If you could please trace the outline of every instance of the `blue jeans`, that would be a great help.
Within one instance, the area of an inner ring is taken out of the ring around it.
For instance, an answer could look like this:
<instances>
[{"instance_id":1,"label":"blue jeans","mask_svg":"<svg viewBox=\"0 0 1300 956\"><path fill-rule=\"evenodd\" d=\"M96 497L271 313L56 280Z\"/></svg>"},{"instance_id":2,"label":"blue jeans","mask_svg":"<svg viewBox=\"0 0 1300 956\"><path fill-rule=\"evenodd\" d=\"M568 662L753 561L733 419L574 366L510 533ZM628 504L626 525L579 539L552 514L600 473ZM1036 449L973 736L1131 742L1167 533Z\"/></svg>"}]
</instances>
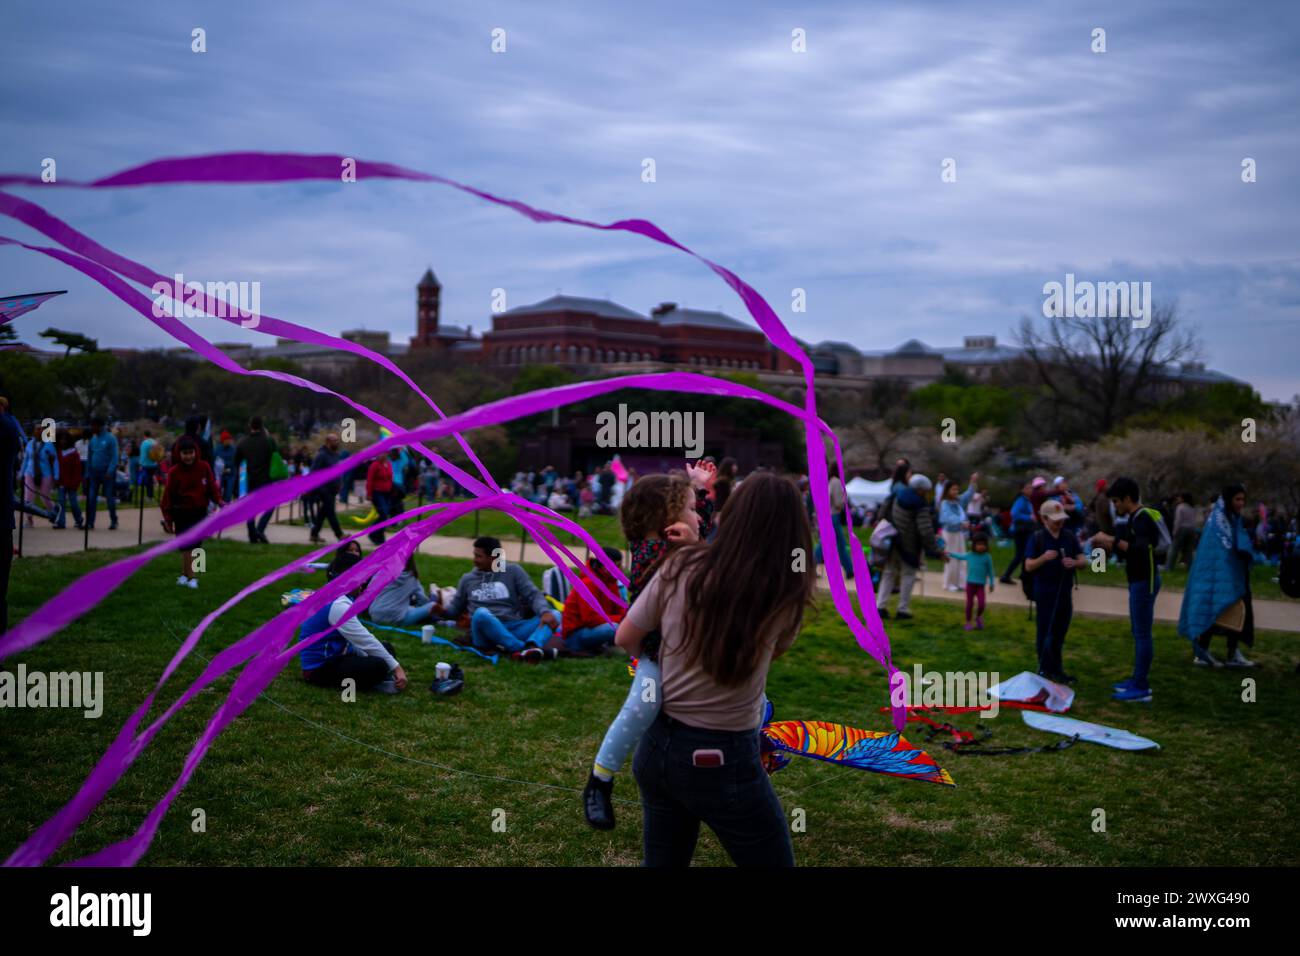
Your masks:
<instances>
[{"instance_id":1,"label":"blue jeans","mask_svg":"<svg viewBox=\"0 0 1300 956\"><path fill-rule=\"evenodd\" d=\"M419 606L414 606L406 611L402 624L405 627L410 627L431 621L434 606L433 602Z\"/></svg>"},{"instance_id":2,"label":"blue jeans","mask_svg":"<svg viewBox=\"0 0 1300 956\"><path fill-rule=\"evenodd\" d=\"M393 510L391 493L376 491L371 500L372 504L377 514L376 524L386 521L397 513ZM381 529L370 532L369 537L372 542L380 545L385 539L385 531Z\"/></svg>"},{"instance_id":3,"label":"blue jeans","mask_svg":"<svg viewBox=\"0 0 1300 956\"><path fill-rule=\"evenodd\" d=\"M643 812L643 864L649 867L687 867L692 859L702 822L711 827L736 866L792 867L794 860L789 824L770 780L760 761L759 730L732 732L690 727L661 713L642 737L634 757L633 770L640 789ZM701 750L722 751L721 766L696 766L692 755Z\"/></svg>"},{"instance_id":4,"label":"blue jeans","mask_svg":"<svg viewBox=\"0 0 1300 956\"><path fill-rule=\"evenodd\" d=\"M481 650L488 651L499 645L509 653L516 653L528 646L543 647L553 636L552 628L540 622L538 618L522 619L511 622L502 622L486 608L480 607L471 616L471 635L473 646Z\"/></svg>"},{"instance_id":5,"label":"blue jeans","mask_svg":"<svg viewBox=\"0 0 1300 956\"><path fill-rule=\"evenodd\" d=\"M152 500L154 496L154 486L156 482L159 466L154 465L148 466L141 466L141 481L145 488L149 498Z\"/></svg>"},{"instance_id":6,"label":"blue jeans","mask_svg":"<svg viewBox=\"0 0 1300 956\"><path fill-rule=\"evenodd\" d=\"M64 509L64 513L60 515L59 520L54 527L66 528L66 511L71 510L77 526L81 526L83 522L82 514L80 508L77 489L60 486L58 490L58 504Z\"/></svg>"},{"instance_id":7,"label":"blue jeans","mask_svg":"<svg viewBox=\"0 0 1300 956\"><path fill-rule=\"evenodd\" d=\"M608 623L604 623L593 627L580 628L569 633L564 636L566 650L573 652L590 652L599 650L603 646L613 643L616 631L615 625Z\"/></svg>"},{"instance_id":8,"label":"blue jeans","mask_svg":"<svg viewBox=\"0 0 1300 956\"><path fill-rule=\"evenodd\" d=\"M97 499L102 492L106 500L110 520L112 524L117 524L116 501L116 474L111 472L106 474L98 475L92 474L89 479L89 487L85 523L92 528L95 522Z\"/></svg>"},{"instance_id":9,"label":"blue jeans","mask_svg":"<svg viewBox=\"0 0 1300 956\"><path fill-rule=\"evenodd\" d=\"M1153 588L1148 582L1130 582L1129 587L1129 606L1132 632L1135 644L1135 657L1132 681L1134 686L1142 690L1149 689L1148 679L1154 653L1153 634L1153 622L1156 599L1162 584L1160 576L1156 575Z\"/></svg>"}]
</instances>

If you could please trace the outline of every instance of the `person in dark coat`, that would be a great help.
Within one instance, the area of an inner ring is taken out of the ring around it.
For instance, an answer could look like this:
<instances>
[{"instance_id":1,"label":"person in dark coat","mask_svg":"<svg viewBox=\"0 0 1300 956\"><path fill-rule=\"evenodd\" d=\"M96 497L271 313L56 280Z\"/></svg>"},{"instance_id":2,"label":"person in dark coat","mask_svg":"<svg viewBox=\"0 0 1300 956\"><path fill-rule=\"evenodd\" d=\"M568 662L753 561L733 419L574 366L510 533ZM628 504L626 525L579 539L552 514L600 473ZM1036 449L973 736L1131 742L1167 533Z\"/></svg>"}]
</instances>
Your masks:
<instances>
[{"instance_id":1,"label":"person in dark coat","mask_svg":"<svg viewBox=\"0 0 1300 956\"><path fill-rule=\"evenodd\" d=\"M271 483L270 471L272 456L278 449L274 440L264 429L262 419L255 415L250 421L249 433L237 444L234 462L236 476L241 463L247 465L247 492L251 493ZM249 540L253 543L270 543L264 532L274 512L268 511L255 520L251 519L246 524ZM238 488L238 479L236 478L236 491Z\"/></svg>"},{"instance_id":2,"label":"person in dark coat","mask_svg":"<svg viewBox=\"0 0 1300 956\"><path fill-rule=\"evenodd\" d=\"M340 493L341 481L338 477L318 487L316 494L316 517L311 529L311 542L322 543L320 532L327 520L336 539L341 540L344 536L336 512L336 496ZM337 464L340 460L340 436L335 433L329 433L311 463L312 472L320 471Z\"/></svg>"}]
</instances>

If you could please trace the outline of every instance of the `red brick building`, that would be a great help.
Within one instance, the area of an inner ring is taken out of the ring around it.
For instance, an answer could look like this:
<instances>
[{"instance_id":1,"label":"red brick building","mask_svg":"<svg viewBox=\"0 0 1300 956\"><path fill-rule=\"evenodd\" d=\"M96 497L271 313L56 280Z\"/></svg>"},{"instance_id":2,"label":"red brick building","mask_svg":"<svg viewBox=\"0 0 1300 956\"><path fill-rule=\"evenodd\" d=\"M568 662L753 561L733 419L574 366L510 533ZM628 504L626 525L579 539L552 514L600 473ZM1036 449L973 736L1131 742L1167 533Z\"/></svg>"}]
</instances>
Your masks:
<instances>
[{"instance_id":1,"label":"red brick building","mask_svg":"<svg viewBox=\"0 0 1300 956\"><path fill-rule=\"evenodd\" d=\"M776 370L776 354L760 331L722 313L680 308L674 303L663 303L646 316L612 302L559 294L535 304L517 307L493 317L492 330L483 336L483 361L487 364L509 366L543 363L579 366L647 362L692 366L763 370Z\"/></svg>"}]
</instances>

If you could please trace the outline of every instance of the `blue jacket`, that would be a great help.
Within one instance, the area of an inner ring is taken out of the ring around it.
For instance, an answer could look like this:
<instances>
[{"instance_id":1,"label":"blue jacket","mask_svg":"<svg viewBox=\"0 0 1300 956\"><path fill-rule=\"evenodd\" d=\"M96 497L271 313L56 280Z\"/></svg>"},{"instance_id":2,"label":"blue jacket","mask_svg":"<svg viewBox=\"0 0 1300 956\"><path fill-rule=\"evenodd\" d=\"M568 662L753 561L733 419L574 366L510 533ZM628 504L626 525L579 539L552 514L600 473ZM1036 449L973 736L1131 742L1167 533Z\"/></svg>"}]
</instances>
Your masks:
<instances>
[{"instance_id":1,"label":"blue jacket","mask_svg":"<svg viewBox=\"0 0 1300 956\"><path fill-rule=\"evenodd\" d=\"M35 438L27 440L23 470L24 476L34 476L36 461L39 457L42 479L49 478L57 480L59 476L58 461L58 456L54 445L49 442L37 442Z\"/></svg>"},{"instance_id":2,"label":"blue jacket","mask_svg":"<svg viewBox=\"0 0 1300 956\"><path fill-rule=\"evenodd\" d=\"M1013 522L1027 522L1032 524L1034 521L1033 506L1029 498L1021 493L1015 500L1011 508L1011 515Z\"/></svg>"},{"instance_id":3,"label":"blue jacket","mask_svg":"<svg viewBox=\"0 0 1300 956\"><path fill-rule=\"evenodd\" d=\"M1219 499L1215 504L1203 530L1185 589L1178 624L1178 634L1194 641L1207 632L1222 612L1246 595L1252 551L1249 536L1242 527L1240 517L1226 512L1223 500Z\"/></svg>"},{"instance_id":4,"label":"blue jacket","mask_svg":"<svg viewBox=\"0 0 1300 956\"><path fill-rule=\"evenodd\" d=\"M939 522L942 529L948 532L961 532L963 523L968 520L963 506L958 502L946 499L940 503Z\"/></svg>"},{"instance_id":5,"label":"blue jacket","mask_svg":"<svg viewBox=\"0 0 1300 956\"><path fill-rule=\"evenodd\" d=\"M117 439L112 433L106 430L101 430L100 434L91 436L88 443L87 461L88 473L99 477L115 475L118 467L119 457L119 448Z\"/></svg>"}]
</instances>

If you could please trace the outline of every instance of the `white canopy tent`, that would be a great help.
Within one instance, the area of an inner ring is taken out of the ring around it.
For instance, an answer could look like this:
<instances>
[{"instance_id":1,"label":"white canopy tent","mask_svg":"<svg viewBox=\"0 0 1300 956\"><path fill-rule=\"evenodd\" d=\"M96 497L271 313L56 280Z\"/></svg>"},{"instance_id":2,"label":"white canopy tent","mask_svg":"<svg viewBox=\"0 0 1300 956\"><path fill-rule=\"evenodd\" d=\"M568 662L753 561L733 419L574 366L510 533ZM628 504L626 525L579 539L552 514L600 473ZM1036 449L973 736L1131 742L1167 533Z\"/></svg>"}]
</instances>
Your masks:
<instances>
[{"instance_id":1,"label":"white canopy tent","mask_svg":"<svg viewBox=\"0 0 1300 956\"><path fill-rule=\"evenodd\" d=\"M848 482L845 489L850 502L855 507L875 507L890 494L890 480L874 482L859 477L855 477Z\"/></svg>"}]
</instances>

